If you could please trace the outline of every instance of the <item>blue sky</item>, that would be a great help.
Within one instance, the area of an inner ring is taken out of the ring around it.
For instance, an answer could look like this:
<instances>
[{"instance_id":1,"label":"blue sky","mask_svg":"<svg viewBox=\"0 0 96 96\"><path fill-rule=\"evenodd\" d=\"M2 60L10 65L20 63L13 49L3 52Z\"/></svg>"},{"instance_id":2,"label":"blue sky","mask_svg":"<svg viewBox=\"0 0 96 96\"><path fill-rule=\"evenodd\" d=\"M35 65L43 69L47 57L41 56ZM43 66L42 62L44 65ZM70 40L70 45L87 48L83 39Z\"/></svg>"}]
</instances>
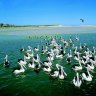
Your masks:
<instances>
[{"instance_id":1,"label":"blue sky","mask_svg":"<svg viewBox=\"0 0 96 96\"><path fill-rule=\"evenodd\" d=\"M5 23L20 25L36 25L53 24L72 25L96 25L96 0L0 0L0 22ZM83 24L80 20L80 18L83 18L85 21Z\"/></svg>"}]
</instances>

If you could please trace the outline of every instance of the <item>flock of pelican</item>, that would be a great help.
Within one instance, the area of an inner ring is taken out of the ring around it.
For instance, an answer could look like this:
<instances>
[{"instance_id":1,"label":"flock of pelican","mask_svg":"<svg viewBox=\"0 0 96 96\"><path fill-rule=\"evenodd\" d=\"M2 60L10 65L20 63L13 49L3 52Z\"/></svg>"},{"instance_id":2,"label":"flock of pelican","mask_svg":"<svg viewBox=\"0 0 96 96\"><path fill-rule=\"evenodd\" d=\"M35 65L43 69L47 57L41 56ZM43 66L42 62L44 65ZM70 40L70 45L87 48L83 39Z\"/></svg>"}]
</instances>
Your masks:
<instances>
[{"instance_id":1,"label":"flock of pelican","mask_svg":"<svg viewBox=\"0 0 96 96\"><path fill-rule=\"evenodd\" d=\"M44 46L37 45L37 47L33 48L30 46L26 49L23 48L19 50L24 54L24 58L22 59L18 59L18 65L21 67L17 68L14 68L12 72L15 74L19 74L24 72L28 69L26 68L31 68L36 72L40 72L40 70L42 70L49 75L54 78L64 79L69 77L65 71L65 67L63 67L67 64L68 66L69 64L71 65L71 69L70 70L72 69L75 73L75 75L72 81L73 83L76 87L80 87L82 83L83 80L88 81L92 81L93 78L92 73L93 72L96 65L96 47L95 49L94 45L92 49L89 49L86 43L82 44L80 42L79 37L75 36L77 37L73 38L70 36L67 40L61 36L62 37L57 38L56 36L54 37L46 38L44 43L46 43L42 45ZM9 67L10 62L8 60L8 55L6 55L6 57L4 59L4 65L5 67ZM57 64L53 64L54 60L60 60L58 59L65 60L66 62L65 64L65 61L63 65L61 64L55 63ZM44 61L41 60L42 57L41 54L46 56L44 57L46 57ZM76 45L78 42L79 46ZM72 62L73 60L74 62L74 63ZM77 42L76 44L74 43Z\"/></svg>"}]
</instances>

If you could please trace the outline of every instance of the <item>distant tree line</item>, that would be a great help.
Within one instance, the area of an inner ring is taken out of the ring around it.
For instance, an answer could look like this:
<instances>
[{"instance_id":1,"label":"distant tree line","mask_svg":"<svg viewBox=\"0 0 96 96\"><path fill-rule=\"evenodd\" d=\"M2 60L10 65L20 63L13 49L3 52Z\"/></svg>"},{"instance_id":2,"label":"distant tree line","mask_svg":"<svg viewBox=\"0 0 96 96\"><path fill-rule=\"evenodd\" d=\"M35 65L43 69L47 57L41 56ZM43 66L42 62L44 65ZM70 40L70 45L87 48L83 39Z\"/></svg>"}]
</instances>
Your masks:
<instances>
[{"instance_id":1,"label":"distant tree line","mask_svg":"<svg viewBox=\"0 0 96 96\"><path fill-rule=\"evenodd\" d=\"M0 23L0 27L14 27L16 25L8 24Z\"/></svg>"},{"instance_id":2,"label":"distant tree line","mask_svg":"<svg viewBox=\"0 0 96 96\"><path fill-rule=\"evenodd\" d=\"M2 27L42 27L42 26L48 27L48 26L56 26L56 25L14 25L14 24L4 24L4 23L0 23L0 28L2 28ZM57 25L58 26L58 25Z\"/></svg>"}]
</instances>

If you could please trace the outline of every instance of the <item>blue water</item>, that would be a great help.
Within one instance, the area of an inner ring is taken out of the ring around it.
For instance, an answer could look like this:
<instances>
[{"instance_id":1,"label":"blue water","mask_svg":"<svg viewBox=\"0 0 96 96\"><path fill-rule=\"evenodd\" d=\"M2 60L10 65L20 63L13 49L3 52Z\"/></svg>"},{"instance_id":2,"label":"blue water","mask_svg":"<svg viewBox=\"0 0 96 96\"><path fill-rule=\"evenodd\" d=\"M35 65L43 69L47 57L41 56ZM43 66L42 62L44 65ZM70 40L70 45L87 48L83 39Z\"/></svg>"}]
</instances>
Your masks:
<instances>
[{"instance_id":1,"label":"blue water","mask_svg":"<svg viewBox=\"0 0 96 96\"><path fill-rule=\"evenodd\" d=\"M29 45L33 48L39 44L41 47L44 43L44 38L42 38L42 43L39 35L36 37L32 32L34 33L34 31L39 33L43 33L44 36L44 32L45 32L48 34L48 30L49 32L50 33L57 30L61 34L57 36L63 36L66 40L68 39L70 35L74 38L77 35L80 39L80 41L77 45L81 42L82 44L85 43L86 43L91 50L94 45L96 48L96 29L94 28L89 30L90 29L85 28L79 29L81 28L75 29L67 29L61 28L57 29L53 28L54 29L51 28L47 29L42 29L42 30L38 29L31 31L33 30L24 30L21 32L20 30L16 30L14 31L13 29L6 31L8 30L4 29L4 33L0 31L1 32L0 35L0 96L28 96L26 95L35 96L92 96L96 94L96 69L94 69L94 73L92 73L93 77L93 78L92 82L83 82L83 83L80 88L75 87L72 83L72 80L74 76L74 73L72 69L71 71L71 66L66 64L65 61L65 59L61 60L56 60L52 63L54 64L58 63L64 66L65 66L65 70L68 75L66 79L62 80L52 78L41 70L39 74L37 74L31 69L27 68L27 70L22 74L21 74L14 76L12 73L13 68L17 66L18 66L17 61L19 58L23 58L23 54L20 52L20 48L25 47L26 49ZM3 64L4 60L4 58L7 53L9 57L8 58L10 62L10 67L8 68L4 68ZM65 34L62 32L67 30L68 31L77 32L81 30L84 32L74 34L70 32L70 34ZM42 60L44 56L40 55L41 60ZM91 33L90 30L93 31L91 30L95 31ZM32 37L30 38L28 37L32 35ZM20 35L17 34L21 33L20 34ZM49 36L51 36L51 35L47 35ZM45 31L43 32L41 31ZM88 34L87 32L88 31Z\"/></svg>"}]
</instances>

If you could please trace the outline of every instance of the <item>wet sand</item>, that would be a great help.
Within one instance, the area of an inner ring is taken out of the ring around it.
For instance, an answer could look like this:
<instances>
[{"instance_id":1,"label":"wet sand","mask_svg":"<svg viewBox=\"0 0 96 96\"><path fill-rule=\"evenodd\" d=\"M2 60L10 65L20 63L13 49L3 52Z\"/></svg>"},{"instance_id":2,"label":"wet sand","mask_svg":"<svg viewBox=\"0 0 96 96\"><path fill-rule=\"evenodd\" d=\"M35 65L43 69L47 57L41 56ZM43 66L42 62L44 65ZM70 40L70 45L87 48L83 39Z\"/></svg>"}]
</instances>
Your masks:
<instances>
[{"instance_id":1,"label":"wet sand","mask_svg":"<svg viewBox=\"0 0 96 96\"><path fill-rule=\"evenodd\" d=\"M96 33L96 26L67 26L63 27L16 27L12 28L14 27L4 28L0 28L0 35L32 35L30 36L35 35L41 35L48 34L46 35L51 34L75 34L90 33Z\"/></svg>"}]
</instances>

